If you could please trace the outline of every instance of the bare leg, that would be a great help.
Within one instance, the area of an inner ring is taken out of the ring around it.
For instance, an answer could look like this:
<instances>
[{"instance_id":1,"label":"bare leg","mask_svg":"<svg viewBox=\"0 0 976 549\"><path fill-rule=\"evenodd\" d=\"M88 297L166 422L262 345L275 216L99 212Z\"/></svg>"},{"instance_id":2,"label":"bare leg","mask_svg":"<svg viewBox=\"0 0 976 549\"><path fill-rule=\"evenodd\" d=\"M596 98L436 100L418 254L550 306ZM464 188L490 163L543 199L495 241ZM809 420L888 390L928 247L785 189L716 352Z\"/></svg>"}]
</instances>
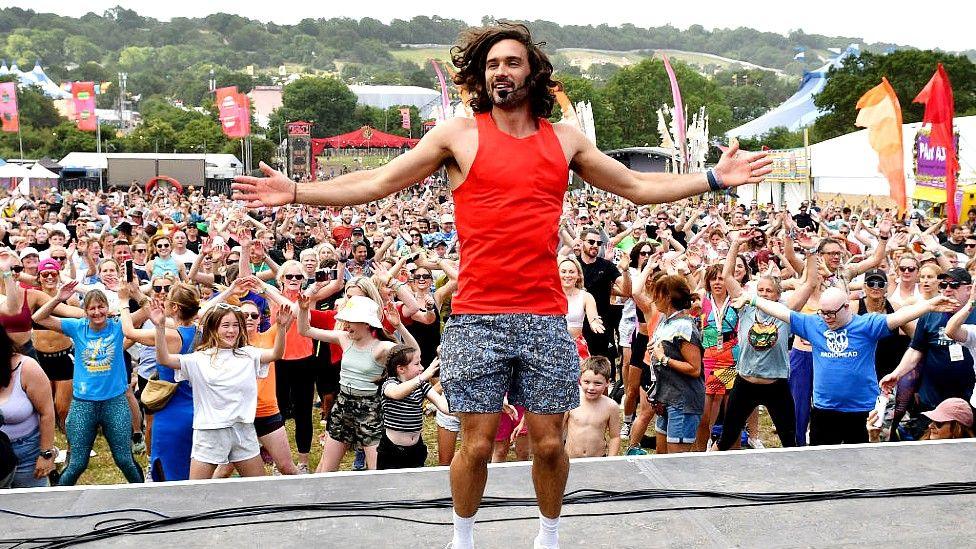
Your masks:
<instances>
[{"instance_id":1,"label":"bare leg","mask_svg":"<svg viewBox=\"0 0 976 549\"><path fill-rule=\"evenodd\" d=\"M201 462L191 458L189 477L190 480L196 480L209 479L213 478L214 473L217 468L217 464L212 464Z\"/></svg>"},{"instance_id":2,"label":"bare leg","mask_svg":"<svg viewBox=\"0 0 976 549\"><path fill-rule=\"evenodd\" d=\"M638 407L638 403L642 401L640 385L641 369L628 364L625 369L625 394L623 406L625 416L630 416L634 415Z\"/></svg>"},{"instance_id":3,"label":"bare leg","mask_svg":"<svg viewBox=\"0 0 976 549\"><path fill-rule=\"evenodd\" d=\"M65 380L61 381L53 381L51 382L54 399L56 419L56 424L57 428L64 432L65 422L69 411L72 398L72 380Z\"/></svg>"},{"instance_id":4,"label":"bare leg","mask_svg":"<svg viewBox=\"0 0 976 549\"><path fill-rule=\"evenodd\" d=\"M669 445L667 441L666 433L657 432L656 436L655 455L664 455L669 453Z\"/></svg>"},{"instance_id":5,"label":"bare leg","mask_svg":"<svg viewBox=\"0 0 976 549\"><path fill-rule=\"evenodd\" d=\"M338 471L339 465L343 456L348 449L349 445L335 440L327 435L325 447L324 446L322 457L316 470L317 473L330 472Z\"/></svg>"},{"instance_id":6,"label":"bare leg","mask_svg":"<svg viewBox=\"0 0 976 549\"><path fill-rule=\"evenodd\" d=\"M688 452L692 450L692 444L676 443L667 443L667 453L671 454Z\"/></svg>"},{"instance_id":7,"label":"bare leg","mask_svg":"<svg viewBox=\"0 0 976 549\"><path fill-rule=\"evenodd\" d=\"M720 395L706 394L706 398L703 412L696 435L696 439L692 447L692 451L705 451L712 429L717 418L724 395Z\"/></svg>"},{"instance_id":8,"label":"bare leg","mask_svg":"<svg viewBox=\"0 0 976 549\"><path fill-rule=\"evenodd\" d=\"M234 465L229 463L225 463L217 466L213 474L212 478L217 479L222 479L231 477L235 469Z\"/></svg>"},{"instance_id":9,"label":"bare leg","mask_svg":"<svg viewBox=\"0 0 976 549\"><path fill-rule=\"evenodd\" d=\"M639 388L637 393L640 397L640 406L631 429L630 442L630 447L641 447L641 442L654 416L653 408L647 398L646 392Z\"/></svg>"},{"instance_id":10,"label":"bare leg","mask_svg":"<svg viewBox=\"0 0 976 549\"><path fill-rule=\"evenodd\" d=\"M236 462L233 464L239 473L241 477L249 477L264 476L266 473L263 461L259 454L247 460Z\"/></svg>"},{"instance_id":11,"label":"bare leg","mask_svg":"<svg viewBox=\"0 0 976 549\"><path fill-rule=\"evenodd\" d=\"M498 427L499 413L489 414L460 413L462 442L451 463L450 475L453 506L456 514L461 517L472 517L476 512L482 499L487 478L487 465L492 454L493 440Z\"/></svg>"},{"instance_id":12,"label":"bare leg","mask_svg":"<svg viewBox=\"0 0 976 549\"><path fill-rule=\"evenodd\" d=\"M534 454L532 472L533 480L540 511L543 516L552 519L560 516L562 501L569 470L569 461L562 438L563 432L563 414L552 414L542 415L526 412L526 422L531 440Z\"/></svg>"},{"instance_id":13,"label":"bare leg","mask_svg":"<svg viewBox=\"0 0 976 549\"><path fill-rule=\"evenodd\" d=\"M515 452L518 461L528 461L531 457L532 446L530 437L526 435L520 435L516 438L515 447Z\"/></svg>"},{"instance_id":14,"label":"bare leg","mask_svg":"<svg viewBox=\"0 0 976 549\"><path fill-rule=\"evenodd\" d=\"M455 454L458 433L453 431L448 430L438 426L438 461L439 465L444 466L450 465Z\"/></svg>"},{"instance_id":15,"label":"bare leg","mask_svg":"<svg viewBox=\"0 0 976 549\"><path fill-rule=\"evenodd\" d=\"M508 440L499 441L495 440L493 444L491 463L502 463L506 462L510 447Z\"/></svg>"},{"instance_id":16,"label":"bare leg","mask_svg":"<svg viewBox=\"0 0 976 549\"><path fill-rule=\"evenodd\" d=\"M377 451L378 445L372 445L363 447L367 469L368 470L376 470L377 466Z\"/></svg>"},{"instance_id":17,"label":"bare leg","mask_svg":"<svg viewBox=\"0 0 976 549\"><path fill-rule=\"evenodd\" d=\"M298 474L298 470L292 458L290 446L285 429L283 427L274 431L259 438L260 443L267 451L273 460L279 472L284 475L294 475Z\"/></svg>"}]
</instances>

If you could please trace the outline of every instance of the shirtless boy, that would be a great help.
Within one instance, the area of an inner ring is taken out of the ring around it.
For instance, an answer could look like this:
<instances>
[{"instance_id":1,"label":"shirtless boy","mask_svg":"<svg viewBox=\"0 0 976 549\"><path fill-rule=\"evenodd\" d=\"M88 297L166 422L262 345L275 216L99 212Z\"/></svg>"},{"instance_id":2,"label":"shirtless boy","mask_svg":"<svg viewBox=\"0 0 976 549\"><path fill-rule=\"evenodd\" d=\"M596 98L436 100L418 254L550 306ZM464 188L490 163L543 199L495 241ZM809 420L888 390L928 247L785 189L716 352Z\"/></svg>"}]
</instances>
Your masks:
<instances>
[{"instance_id":1,"label":"shirtless boy","mask_svg":"<svg viewBox=\"0 0 976 549\"><path fill-rule=\"evenodd\" d=\"M569 458L615 456L619 454L621 417L619 405L605 394L612 366L605 357L594 356L584 360L581 366L580 387L581 396L580 405L566 414L566 427L567 431L566 450Z\"/></svg>"}]
</instances>

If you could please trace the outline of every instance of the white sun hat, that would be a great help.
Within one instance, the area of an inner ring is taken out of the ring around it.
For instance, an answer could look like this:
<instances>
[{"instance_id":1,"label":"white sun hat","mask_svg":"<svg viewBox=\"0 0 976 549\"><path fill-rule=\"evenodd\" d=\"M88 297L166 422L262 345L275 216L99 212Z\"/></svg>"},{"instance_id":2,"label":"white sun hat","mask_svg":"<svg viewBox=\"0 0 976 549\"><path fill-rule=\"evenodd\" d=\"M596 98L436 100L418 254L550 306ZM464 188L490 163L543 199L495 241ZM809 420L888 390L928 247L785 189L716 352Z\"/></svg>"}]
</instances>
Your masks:
<instances>
[{"instance_id":1,"label":"white sun hat","mask_svg":"<svg viewBox=\"0 0 976 549\"><path fill-rule=\"evenodd\" d=\"M375 301L365 296L351 296L345 303L335 318L340 321L365 323L377 329L383 329L379 314L379 308Z\"/></svg>"}]
</instances>

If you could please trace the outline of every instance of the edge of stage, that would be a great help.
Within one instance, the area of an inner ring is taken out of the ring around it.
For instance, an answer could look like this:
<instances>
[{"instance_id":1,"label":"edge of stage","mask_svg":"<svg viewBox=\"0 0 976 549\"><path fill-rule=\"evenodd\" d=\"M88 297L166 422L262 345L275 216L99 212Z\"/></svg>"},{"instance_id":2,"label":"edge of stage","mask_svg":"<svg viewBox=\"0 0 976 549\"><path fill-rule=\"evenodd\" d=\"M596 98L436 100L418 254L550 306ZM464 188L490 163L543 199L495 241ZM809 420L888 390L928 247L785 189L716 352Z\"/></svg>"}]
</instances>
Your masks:
<instances>
[{"instance_id":1,"label":"edge of stage","mask_svg":"<svg viewBox=\"0 0 976 549\"><path fill-rule=\"evenodd\" d=\"M712 496L678 496L665 499L621 498L618 492L650 489L734 492L817 492L855 488L898 488L950 482L976 483L976 439L964 440L862 445L573 460L567 490L593 489L617 492L609 501L565 505L560 528L561 547L600 548L679 546L726 547L774 547L902 544L923 547L971 545L976 491L928 496L822 500L770 505ZM95 541L91 546L126 547L137 544L163 544L180 547L210 547L230 541L241 546L289 547L307 544L352 547L445 547L451 536L449 509L417 506L415 502L439 499L442 507L450 497L447 468L435 467L405 471L345 472L309 476L174 482L161 484L63 487L0 492L0 509L43 516L81 515L123 508L151 509L169 516L203 514L196 522L165 525L165 529L194 528L176 533L153 530ZM524 499L519 506L504 505L479 511L474 540L479 548L530 547L537 529L536 508ZM151 514L132 512L48 520L17 518L0 512L0 537L4 540L85 534L107 518L156 519ZM533 498L533 491L528 463L490 465L486 497ZM217 518L213 514L227 508L264 505L279 506L350 501L365 502L355 510L296 509L283 513ZM369 505L375 501L393 502L395 509ZM118 526L126 521L117 520L102 526Z\"/></svg>"}]
</instances>

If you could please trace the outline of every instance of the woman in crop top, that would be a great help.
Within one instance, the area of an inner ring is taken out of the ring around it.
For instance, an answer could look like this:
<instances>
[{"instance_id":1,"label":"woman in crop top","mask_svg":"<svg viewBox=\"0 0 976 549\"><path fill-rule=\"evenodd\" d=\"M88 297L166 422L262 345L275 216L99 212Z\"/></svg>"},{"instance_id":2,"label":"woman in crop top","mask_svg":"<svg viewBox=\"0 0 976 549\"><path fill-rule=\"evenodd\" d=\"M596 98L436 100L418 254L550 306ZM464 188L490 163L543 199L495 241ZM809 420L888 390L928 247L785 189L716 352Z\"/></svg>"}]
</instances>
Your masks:
<instances>
[{"instance_id":1,"label":"woman in crop top","mask_svg":"<svg viewBox=\"0 0 976 549\"><path fill-rule=\"evenodd\" d=\"M558 267L562 288L568 301L568 312L566 317L569 333L576 342L581 358L589 356L583 334L584 317L588 321L594 333L602 334L604 330L603 322L597 311L595 300L583 287L583 278L581 266L574 257L566 257L560 261Z\"/></svg>"},{"instance_id":2,"label":"woman in crop top","mask_svg":"<svg viewBox=\"0 0 976 549\"><path fill-rule=\"evenodd\" d=\"M370 298L356 295L348 298L336 315L335 320L345 322L345 329L325 330L309 327L309 299L303 295L299 300L298 331L304 336L340 345L342 349L339 395L327 422L327 436L322 459L316 472L329 472L338 470L340 460L351 445L361 445L365 452L368 469L375 470L377 465L377 448L383 435L382 396L379 390L389 352L395 345L384 330L380 316L382 313L407 344L416 349L418 344L402 324L394 306L390 304L381 312L378 303Z\"/></svg>"},{"instance_id":3,"label":"woman in crop top","mask_svg":"<svg viewBox=\"0 0 976 549\"><path fill-rule=\"evenodd\" d=\"M10 439L17 464L12 475L7 478L0 478L0 488L23 488L49 486L48 476L53 469L57 450L54 446L54 407L49 384L39 365L32 359L17 353L4 328L0 325L0 414L5 418L0 430Z\"/></svg>"},{"instance_id":4,"label":"woman in crop top","mask_svg":"<svg viewBox=\"0 0 976 549\"><path fill-rule=\"evenodd\" d=\"M182 280L186 280L186 276L185 267L182 263L178 263L172 255L172 244L171 239L167 236L157 235L150 240L149 250L152 258L147 264L146 268L151 278L155 278L168 273Z\"/></svg>"}]
</instances>

